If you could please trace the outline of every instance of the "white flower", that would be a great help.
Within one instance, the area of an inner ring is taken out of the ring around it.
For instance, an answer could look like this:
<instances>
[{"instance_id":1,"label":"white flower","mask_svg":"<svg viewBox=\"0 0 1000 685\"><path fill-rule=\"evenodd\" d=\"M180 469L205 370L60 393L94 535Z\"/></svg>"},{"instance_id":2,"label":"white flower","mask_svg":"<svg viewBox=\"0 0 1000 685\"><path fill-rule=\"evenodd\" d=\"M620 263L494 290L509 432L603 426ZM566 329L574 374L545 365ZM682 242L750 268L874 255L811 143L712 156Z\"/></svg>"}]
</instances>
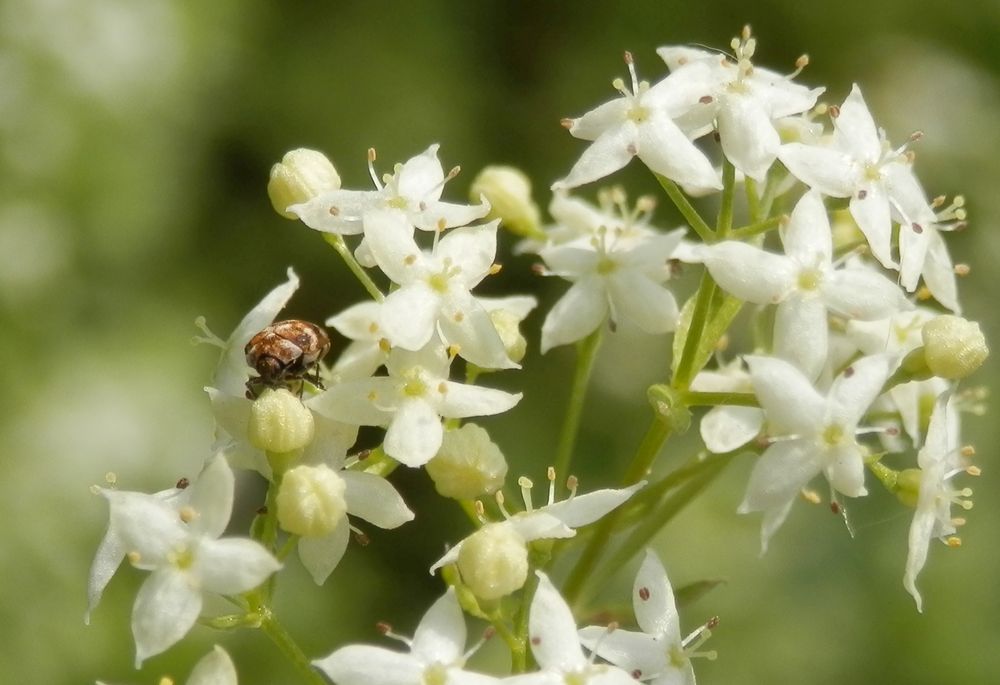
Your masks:
<instances>
[{"instance_id":1,"label":"white flower","mask_svg":"<svg viewBox=\"0 0 1000 685\"><path fill-rule=\"evenodd\" d=\"M366 301L350 307L336 315L328 318L325 323L335 329L342 335L352 341L339 355L331 370L331 374L338 382L370 377L385 362L388 352L389 344L381 328L380 321L381 304L373 301Z\"/></svg>"},{"instance_id":2,"label":"white flower","mask_svg":"<svg viewBox=\"0 0 1000 685\"><path fill-rule=\"evenodd\" d=\"M162 652L180 640L194 624L200 614L204 592L226 595L237 595L251 590L280 568L278 561L256 541L240 538L219 538L228 523L233 503L234 476L223 456L217 454L206 466L197 483L197 490L181 509L159 497L138 493L102 489L101 493L109 500L113 526L134 567L152 572L139 590L133 609L132 630L136 645L136 668L148 657Z\"/></svg>"},{"instance_id":3,"label":"white flower","mask_svg":"<svg viewBox=\"0 0 1000 685\"><path fill-rule=\"evenodd\" d=\"M577 685L632 685L636 682L630 674L614 666L594 663L584 655L575 620L568 605L543 572L536 571L539 583L530 607L528 633L532 653L541 668L539 672L509 677L504 681L505 685L563 685L570 683Z\"/></svg>"},{"instance_id":4,"label":"white flower","mask_svg":"<svg viewBox=\"0 0 1000 685\"><path fill-rule=\"evenodd\" d=\"M744 498L738 509L740 513L763 511L762 534L762 552L766 550L769 539L783 522L798 493L821 471L835 490L849 497L856 497L868 494L864 484L864 448L855 440L859 423L898 364L895 355L882 354L861 358L850 365L833 383L825 397L817 391L799 369L784 360L759 356L745 357L751 372L754 389L766 414L770 433L777 439L761 456L754 467Z\"/></svg>"},{"instance_id":5,"label":"white flower","mask_svg":"<svg viewBox=\"0 0 1000 685\"><path fill-rule=\"evenodd\" d=\"M290 268L287 281L270 291L242 320L226 341L222 341L213 335L200 323L208 336L197 340L219 346L223 350L210 387L205 388L210 398L217 425L216 436L216 448L222 450L233 465L242 468L254 469L270 480L272 473L265 452L250 442L248 432L253 402L246 397L246 384L250 376L250 368L247 364L244 348L252 336L272 322L298 288L299 279ZM357 426L314 414L314 435L303 456L304 461L313 462L325 458L342 457L357 439ZM304 402L307 408L311 408L314 397Z\"/></svg>"},{"instance_id":6,"label":"white flower","mask_svg":"<svg viewBox=\"0 0 1000 685\"><path fill-rule=\"evenodd\" d=\"M695 677L690 658L699 654L714 659L714 653L697 654L694 650L712 634L706 627L700 627L687 637L682 637L673 591L664 567L654 552L648 549L634 582L632 600L635 617L641 632L617 629L610 632L605 628L596 625L579 630L580 641L589 649L596 650L597 655L627 671L637 680L658 685L694 685Z\"/></svg>"},{"instance_id":7,"label":"white flower","mask_svg":"<svg viewBox=\"0 0 1000 685\"><path fill-rule=\"evenodd\" d=\"M764 422L764 412L756 407L721 405L712 408L705 415L699 425L700 434L708 450L714 453L730 452L747 443L760 433ZM738 393L753 392L749 373L742 369L742 360L736 359L715 371L701 371L691 383L691 389L700 392L733 392Z\"/></svg>"},{"instance_id":8,"label":"white flower","mask_svg":"<svg viewBox=\"0 0 1000 685\"><path fill-rule=\"evenodd\" d=\"M756 40L747 38L736 46L737 62L715 53L681 46L662 47L656 51L674 73L695 62L704 62L710 69L702 70L704 95L693 109L703 119L716 122L724 154L739 171L759 181L764 180L777 155L781 141L775 125L776 120L803 112L813 107L825 88L809 88L791 82L791 76L784 76L769 70L756 67L751 62Z\"/></svg>"},{"instance_id":9,"label":"white flower","mask_svg":"<svg viewBox=\"0 0 1000 685\"><path fill-rule=\"evenodd\" d=\"M481 367L494 369L519 367L507 357L503 343L486 310L470 291L492 272L496 252L497 220L485 225L455 229L436 241L432 251L422 251L414 240L412 227L397 213L389 211L373 211L366 216L365 231L372 256L384 273L399 286L388 295L381 306L380 319L381 330L392 345L415 351L426 345L439 329L449 345L457 345L461 357Z\"/></svg>"},{"instance_id":10,"label":"white flower","mask_svg":"<svg viewBox=\"0 0 1000 685\"><path fill-rule=\"evenodd\" d=\"M449 587L446 593L433 604L420 621L412 640L403 640L411 650L406 654L375 646L363 645L349 645L338 649L326 657L312 663L338 685L368 685L375 683L382 685L490 685L501 682L496 678L463 670L465 659L466 627L463 615L453 588Z\"/></svg>"},{"instance_id":11,"label":"white flower","mask_svg":"<svg viewBox=\"0 0 1000 685\"><path fill-rule=\"evenodd\" d=\"M278 497L278 520L286 530L300 535L297 545L299 557L316 584L322 585L342 559L349 541L351 528L348 515L360 518L383 529L393 529L413 519L414 515L395 488L383 477L361 471L343 469L343 459L333 464L299 465L285 474ZM293 521L306 528L295 527L288 521Z\"/></svg>"},{"instance_id":12,"label":"white flower","mask_svg":"<svg viewBox=\"0 0 1000 685\"><path fill-rule=\"evenodd\" d=\"M373 191L337 190L325 193L307 202L289 207L288 211L295 214L309 227L320 231L348 235L363 233L365 215L370 211L389 209L399 213L409 224L422 230L433 231L467 224L486 215L491 207L484 201L478 206L459 205L439 201L447 179L437 157L438 144L433 144L426 151L394 169L394 174L385 176L380 183L372 167L370 171L377 188Z\"/></svg>"},{"instance_id":13,"label":"white flower","mask_svg":"<svg viewBox=\"0 0 1000 685\"><path fill-rule=\"evenodd\" d=\"M888 268L900 268L891 255L891 222L894 217L900 224L903 236L899 242L910 251L917 251L922 241L913 242L907 233L920 233L936 219L912 170L912 163L902 149L890 149L883 132L877 128L858 88L855 84L833 121L834 133L829 146L823 147L791 143L782 146L778 156L792 174L814 189L833 197L850 197L849 210L867 239L875 259ZM907 258L907 271L902 275L904 285L911 291L916 283L913 265L924 261L914 256Z\"/></svg>"},{"instance_id":14,"label":"white flower","mask_svg":"<svg viewBox=\"0 0 1000 685\"><path fill-rule=\"evenodd\" d=\"M537 539L556 539L573 537L576 533L575 528L594 522L629 499L636 491L645 485L646 480L623 489L604 489L577 496L574 487L569 498L559 502L555 501L555 477L554 468L548 471L549 484L548 503L535 510L530 496L531 482L528 478L519 478L525 510L510 516L505 512L505 521L486 525L505 527L526 544ZM454 546L429 569L432 574L439 568L457 561L467 538Z\"/></svg>"},{"instance_id":15,"label":"white flower","mask_svg":"<svg viewBox=\"0 0 1000 685\"><path fill-rule=\"evenodd\" d=\"M544 248L539 253L548 265L550 275L556 275L572 282L572 286L550 311L542 327L541 349L543 353L556 346L571 343L586 337L608 319L613 327L621 320L631 321L648 334L658 334L674 330L679 313L675 298L663 284L670 276L669 260L680 242L685 230L678 229L669 233L619 240L617 232L598 230L598 235Z\"/></svg>"},{"instance_id":16,"label":"white flower","mask_svg":"<svg viewBox=\"0 0 1000 685\"><path fill-rule=\"evenodd\" d=\"M625 54L631 80L631 92L627 90L624 81L617 79L613 84L622 96L598 107L579 118L568 121L570 133L578 138L593 141L564 179L553 184L552 189L572 188L604 177L624 167L636 156L653 171L675 181L694 192L722 189L721 183L710 161L688 138L674 120L697 101L696 87L703 81L708 71L707 65L699 64L683 72L672 74L654 86L638 81L631 55Z\"/></svg>"},{"instance_id":17,"label":"white flower","mask_svg":"<svg viewBox=\"0 0 1000 685\"><path fill-rule=\"evenodd\" d=\"M438 452L443 438L442 418L462 418L497 414L508 410L521 399L522 395L448 381L448 374L451 361L441 344L432 343L418 352L394 347L385 364L389 375L344 382L310 400L310 407L319 414L360 425L387 425L384 447L386 454L411 467L422 466Z\"/></svg>"},{"instance_id":18,"label":"white flower","mask_svg":"<svg viewBox=\"0 0 1000 685\"><path fill-rule=\"evenodd\" d=\"M966 470L960 459L958 417L953 404L952 393L948 391L939 396L932 414L925 443L918 454L918 463L921 472L916 510L909 530L909 547L903 582L906 589L914 598L918 611L922 611L922 598L915 585L916 578L925 564L931 539L936 538L946 542L956 531L956 520L951 515L951 505L955 504L966 510L972 509L971 492L968 488L957 490L948 483L952 477Z\"/></svg>"},{"instance_id":19,"label":"white flower","mask_svg":"<svg viewBox=\"0 0 1000 685\"><path fill-rule=\"evenodd\" d=\"M758 304L777 304L774 338L775 353L782 358L792 361L811 379L817 378L826 363L829 344L828 309L849 319L880 319L912 306L899 288L886 278L861 264L849 263L842 268L835 268L829 222L819 193L810 190L797 203L783 237L785 256L777 255L741 242L726 241L702 248L696 252L721 287L739 298Z\"/></svg>"}]
</instances>

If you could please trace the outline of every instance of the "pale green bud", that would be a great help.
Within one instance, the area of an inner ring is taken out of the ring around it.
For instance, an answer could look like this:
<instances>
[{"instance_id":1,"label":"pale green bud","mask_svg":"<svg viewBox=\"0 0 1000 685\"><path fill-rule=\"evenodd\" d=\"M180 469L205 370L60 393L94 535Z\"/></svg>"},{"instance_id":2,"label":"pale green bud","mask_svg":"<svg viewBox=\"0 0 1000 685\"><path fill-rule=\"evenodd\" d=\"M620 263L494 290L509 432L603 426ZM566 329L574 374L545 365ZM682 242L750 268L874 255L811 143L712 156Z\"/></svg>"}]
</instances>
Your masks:
<instances>
[{"instance_id":1,"label":"pale green bud","mask_svg":"<svg viewBox=\"0 0 1000 685\"><path fill-rule=\"evenodd\" d=\"M287 207L304 202L326 192L341 189L341 180L335 168L323 153L310 149L300 148L286 153L281 162L276 164L271 168L267 191L273 207L283 218L296 219L296 215L287 211Z\"/></svg>"},{"instance_id":2,"label":"pale green bud","mask_svg":"<svg viewBox=\"0 0 1000 685\"><path fill-rule=\"evenodd\" d=\"M251 444L265 452L283 454L304 448L312 441L315 431L314 418L310 410L306 408L299 398L286 389L278 389L266 388L252 404L248 426L248 437Z\"/></svg>"},{"instance_id":3,"label":"pale green bud","mask_svg":"<svg viewBox=\"0 0 1000 685\"><path fill-rule=\"evenodd\" d=\"M510 526L498 522L485 525L464 541L458 555L457 565L463 581L478 598L485 600L499 599L523 587L527 577L529 567L526 541Z\"/></svg>"},{"instance_id":4,"label":"pale green bud","mask_svg":"<svg viewBox=\"0 0 1000 685\"><path fill-rule=\"evenodd\" d=\"M527 342L519 328L520 320L515 314L503 309L496 309L489 313L492 322L499 335L510 360L516 363L523 359L527 350Z\"/></svg>"},{"instance_id":5,"label":"pale green bud","mask_svg":"<svg viewBox=\"0 0 1000 685\"><path fill-rule=\"evenodd\" d=\"M502 487L507 471L507 464L501 450L490 438L486 430L472 423L467 423L458 429L446 432L440 449L435 457L426 465L426 469L440 495L459 500L469 500L493 493Z\"/></svg>"},{"instance_id":6,"label":"pale green bud","mask_svg":"<svg viewBox=\"0 0 1000 685\"><path fill-rule=\"evenodd\" d=\"M934 375L947 379L956 380L966 377L978 369L988 356L989 350L979 324L954 315L942 315L926 323L922 330L922 335L927 365Z\"/></svg>"},{"instance_id":7,"label":"pale green bud","mask_svg":"<svg viewBox=\"0 0 1000 685\"><path fill-rule=\"evenodd\" d=\"M291 469L284 474L276 500L278 522L285 531L305 537L318 537L332 532L346 517L345 483L338 473L325 464L316 466L301 465Z\"/></svg>"},{"instance_id":8,"label":"pale green bud","mask_svg":"<svg viewBox=\"0 0 1000 685\"><path fill-rule=\"evenodd\" d=\"M491 210L488 219L499 218L503 226L515 234L526 237L536 235L540 232L540 212L531 195L531 184L527 176L517 168L506 166L490 166L483 169L472 182L470 189L470 196L475 203L483 196L491 203Z\"/></svg>"}]
</instances>

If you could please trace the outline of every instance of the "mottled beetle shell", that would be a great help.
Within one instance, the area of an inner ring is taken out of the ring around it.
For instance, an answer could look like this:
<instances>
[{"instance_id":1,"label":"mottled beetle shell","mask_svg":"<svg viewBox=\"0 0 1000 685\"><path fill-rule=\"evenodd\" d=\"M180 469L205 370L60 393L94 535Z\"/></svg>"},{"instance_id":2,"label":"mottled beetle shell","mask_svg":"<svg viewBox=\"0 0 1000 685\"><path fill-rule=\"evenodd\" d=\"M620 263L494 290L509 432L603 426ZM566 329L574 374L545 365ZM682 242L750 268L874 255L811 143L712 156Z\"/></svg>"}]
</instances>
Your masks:
<instances>
[{"instance_id":1,"label":"mottled beetle shell","mask_svg":"<svg viewBox=\"0 0 1000 685\"><path fill-rule=\"evenodd\" d=\"M246 362L260 375L260 382L269 385L278 385L285 381L301 378L315 366L330 350L330 341L326 332L315 324L301 320L286 320L273 323L253 336L245 347Z\"/></svg>"}]
</instances>

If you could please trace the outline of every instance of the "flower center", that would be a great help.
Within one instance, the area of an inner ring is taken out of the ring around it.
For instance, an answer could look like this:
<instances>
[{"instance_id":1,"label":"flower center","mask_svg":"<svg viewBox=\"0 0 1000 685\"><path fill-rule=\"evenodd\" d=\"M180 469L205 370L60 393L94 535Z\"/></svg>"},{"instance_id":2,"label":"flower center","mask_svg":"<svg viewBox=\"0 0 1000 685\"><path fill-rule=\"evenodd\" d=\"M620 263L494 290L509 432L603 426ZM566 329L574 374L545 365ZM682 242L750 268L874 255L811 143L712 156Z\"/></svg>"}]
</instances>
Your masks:
<instances>
[{"instance_id":1,"label":"flower center","mask_svg":"<svg viewBox=\"0 0 1000 685\"><path fill-rule=\"evenodd\" d=\"M829 447L833 447L838 445L844 441L846 434L844 427L838 424L830 424L825 429L821 435L822 441Z\"/></svg>"},{"instance_id":2,"label":"flower center","mask_svg":"<svg viewBox=\"0 0 1000 685\"><path fill-rule=\"evenodd\" d=\"M627 118L638 124L642 123L648 119L649 115L649 111L645 106L637 105L630 108L627 113Z\"/></svg>"},{"instance_id":3,"label":"flower center","mask_svg":"<svg viewBox=\"0 0 1000 685\"><path fill-rule=\"evenodd\" d=\"M617 269L617 264L611 259L607 257L603 257L597 262L596 269L597 273L601 275L609 275Z\"/></svg>"},{"instance_id":4,"label":"flower center","mask_svg":"<svg viewBox=\"0 0 1000 685\"><path fill-rule=\"evenodd\" d=\"M807 268L799 272L798 277L798 289L805 291L814 291L818 289L822 281L822 272L816 268Z\"/></svg>"},{"instance_id":5,"label":"flower center","mask_svg":"<svg viewBox=\"0 0 1000 685\"><path fill-rule=\"evenodd\" d=\"M406 381L402 389L403 394L409 397L423 397L428 392L428 387L424 380L421 376L419 370L414 369L409 371L405 374Z\"/></svg>"},{"instance_id":6,"label":"flower center","mask_svg":"<svg viewBox=\"0 0 1000 685\"><path fill-rule=\"evenodd\" d=\"M447 671L445 666L437 662L424 669L423 678L423 685L446 685L447 681Z\"/></svg>"},{"instance_id":7,"label":"flower center","mask_svg":"<svg viewBox=\"0 0 1000 685\"><path fill-rule=\"evenodd\" d=\"M882 180L882 173L879 164L869 162L865 164L864 169L863 176L865 180L873 182L878 182Z\"/></svg>"}]
</instances>

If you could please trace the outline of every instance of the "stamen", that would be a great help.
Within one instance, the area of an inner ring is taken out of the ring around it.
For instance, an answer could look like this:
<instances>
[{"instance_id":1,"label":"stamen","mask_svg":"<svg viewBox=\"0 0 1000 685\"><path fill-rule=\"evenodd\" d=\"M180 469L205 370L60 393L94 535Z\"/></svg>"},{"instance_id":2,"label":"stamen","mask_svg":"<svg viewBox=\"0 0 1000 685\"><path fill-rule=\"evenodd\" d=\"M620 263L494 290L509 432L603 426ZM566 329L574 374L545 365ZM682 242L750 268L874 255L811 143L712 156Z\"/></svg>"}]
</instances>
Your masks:
<instances>
[{"instance_id":1,"label":"stamen","mask_svg":"<svg viewBox=\"0 0 1000 685\"><path fill-rule=\"evenodd\" d=\"M476 499L474 503L474 508L477 518L481 524L486 524L488 521L485 514L485 507L481 500Z\"/></svg>"},{"instance_id":2,"label":"stamen","mask_svg":"<svg viewBox=\"0 0 1000 685\"><path fill-rule=\"evenodd\" d=\"M632 86L632 94L637 96L640 92L640 87L636 71L632 54L627 51L624 54L625 61L631 78Z\"/></svg>"},{"instance_id":3,"label":"stamen","mask_svg":"<svg viewBox=\"0 0 1000 685\"><path fill-rule=\"evenodd\" d=\"M384 636L401 642L409 648L412 649L412 640L404 636L394 633L390 623L383 621L379 621L376 625L376 630Z\"/></svg>"},{"instance_id":4,"label":"stamen","mask_svg":"<svg viewBox=\"0 0 1000 685\"><path fill-rule=\"evenodd\" d=\"M576 496L578 485L578 481L577 476L571 475L567 478L566 485L567 489L570 491L570 495L566 501L572 500Z\"/></svg>"},{"instance_id":5,"label":"stamen","mask_svg":"<svg viewBox=\"0 0 1000 685\"><path fill-rule=\"evenodd\" d=\"M502 491L498 490L495 494L495 498L499 509L501 513L505 519L511 519L511 514L505 509L505 499Z\"/></svg>"},{"instance_id":6,"label":"stamen","mask_svg":"<svg viewBox=\"0 0 1000 685\"><path fill-rule=\"evenodd\" d=\"M384 187L381 181L379 180L378 175L374 167L374 163L377 157L376 152L374 147L368 149L367 157L368 161L368 168L370 176L377 190L381 191Z\"/></svg>"},{"instance_id":7,"label":"stamen","mask_svg":"<svg viewBox=\"0 0 1000 685\"><path fill-rule=\"evenodd\" d=\"M194 325L204 333L204 336L193 336L191 339L191 345L200 344L209 344L224 349L226 348L226 342L213 333L207 326L206 320L204 316L199 316L194 320Z\"/></svg>"},{"instance_id":8,"label":"stamen","mask_svg":"<svg viewBox=\"0 0 1000 685\"><path fill-rule=\"evenodd\" d=\"M521 491L522 498L524 503L525 511L529 513L533 511L531 495L531 490L533 486L533 482L528 478L524 476L520 476L517 481Z\"/></svg>"},{"instance_id":9,"label":"stamen","mask_svg":"<svg viewBox=\"0 0 1000 685\"><path fill-rule=\"evenodd\" d=\"M546 471L546 475L549 482L547 504L552 505L555 501L555 488L556 472L553 466L549 466Z\"/></svg>"},{"instance_id":10,"label":"stamen","mask_svg":"<svg viewBox=\"0 0 1000 685\"><path fill-rule=\"evenodd\" d=\"M569 129L573 127L575 120L567 117L560 120L560 125L565 128Z\"/></svg>"}]
</instances>

